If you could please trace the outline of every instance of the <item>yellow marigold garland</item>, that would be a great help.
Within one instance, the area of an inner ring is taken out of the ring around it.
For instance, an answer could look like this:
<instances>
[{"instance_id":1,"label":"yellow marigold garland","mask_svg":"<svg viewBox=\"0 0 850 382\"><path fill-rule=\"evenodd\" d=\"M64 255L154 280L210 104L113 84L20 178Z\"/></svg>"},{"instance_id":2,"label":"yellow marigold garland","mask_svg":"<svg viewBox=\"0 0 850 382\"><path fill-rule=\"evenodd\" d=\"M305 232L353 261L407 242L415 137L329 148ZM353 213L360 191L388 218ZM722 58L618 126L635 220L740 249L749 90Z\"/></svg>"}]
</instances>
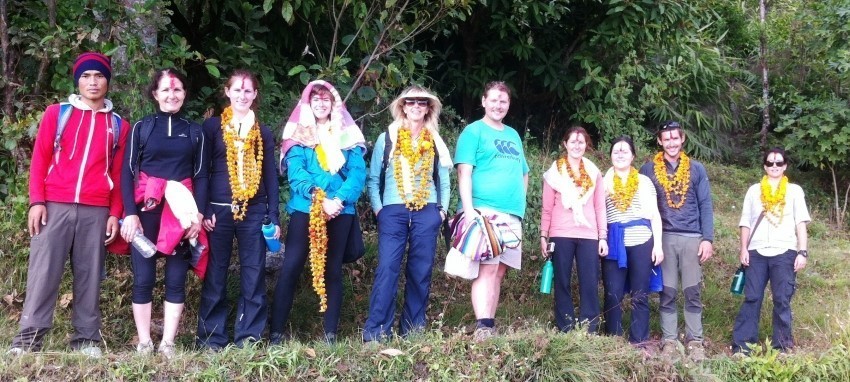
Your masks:
<instances>
[{"instance_id":1,"label":"yellow marigold garland","mask_svg":"<svg viewBox=\"0 0 850 382\"><path fill-rule=\"evenodd\" d=\"M611 197L611 199L616 209L624 213L631 205L638 188L638 171L632 166L627 179L624 185L618 174L614 174L613 179L613 187L614 191Z\"/></svg>"},{"instance_id":2,"label":"yellow marigold garland","mask_svg":"<svg viewBox=\"0 0 850 382\"><path fill-rule=\"evenodd\" d=\"M403 127L398 130L397 144L394 153L394 175L399 195L404 201L407 208L413 211L419 210L425 206L430 195L429 183L433 182L430 174L432 169L435 156L431 133L428 129L423 129L418 145L414 146L410 129ZM401 155L406 158L409 172L413 177L414 182L419 179L418 186L414 185L412 198L408 199L403 186L403 181ZM415 165L421 161L418 167Z\"/></svg>"},{"instance_id":3,"label":"yellow marigold garland","mask_svg":"<svg viewBox=\"0 0 850 382\"><path fill-rule=\"evenodd\" d=\"M673 174L668 174L664 159L663 152L658 152L653 159L654 165L654 171L657 180L664 190L668 206L677 209L683 206L686 200L686 194L689 188L690 182L690 159L684 152L680 153L680 162L676 170ZM671 194L679 196L679 201L674 203Z\"/></svg>"},{"instance_id":4,"label":"yellow marigold garland","mask_svg":"<svg viewBox=\"0 0 850 382\"><path fill-rule=\"evenodd\" d=\"M583 160L580 160L578 174L575 174L570 166L566 157L563 157L558 160L557 166L561 174L566 174L573 182L576 188L580 190L578 197L579 199L583 197L593 185L593 181L590 177L585 168Z\"/></svg>"},{"instance_id":5,"label":"yellow marigold garland","mask_svg":"<svg viewBox=\"0 0 850 382\"><path fill-rule=\"evenodd\" d=\"M761 200L763 208L765 212L765 216L770 223L774 226L778 226L782 221L784 208L786 203L785 197L786 195L788 180L787 176L783 176L776 191L773 190L769 182L767 176L764 175L760 183L761 191Z\"/></svg>"},{"instance_id":6,"label":"yellow marigold garland","mask_svg":"<svg viewBox=\"0 0 850 382\"><path fill-rule=\"evenodd\" d=\"M319 305L319 312L325 312L327 308L327 299L325 283L326 252L328 239L326 222L322 206L322 202L325 198L326 194L321 188L316 188L311 202L309 217L309 254L310 266L312 274L312 285L320 300Z\"/></svg>"},{"instance_id":7,"label":"yellow marigold garland","mask_svg":"<svg viewBox=\"0 0 850 382\"><path fill-rule=\"evenodd\" d=\"M233 115L231 107L226 107L221 116L223 139L226 149L226 157L229 177L233 200L232 204L239 208L234 210L234 220L239 221L243 220L247 209L248 201L255 196L258 189L262 173L263 153L263 144L258 123L256 119L244 141L239 135L237 130L230 127ZM240 181L239 174L239 149L236 142L241 142L243 146L242 170L244 182Z\"/></svg>"}]
</instances>

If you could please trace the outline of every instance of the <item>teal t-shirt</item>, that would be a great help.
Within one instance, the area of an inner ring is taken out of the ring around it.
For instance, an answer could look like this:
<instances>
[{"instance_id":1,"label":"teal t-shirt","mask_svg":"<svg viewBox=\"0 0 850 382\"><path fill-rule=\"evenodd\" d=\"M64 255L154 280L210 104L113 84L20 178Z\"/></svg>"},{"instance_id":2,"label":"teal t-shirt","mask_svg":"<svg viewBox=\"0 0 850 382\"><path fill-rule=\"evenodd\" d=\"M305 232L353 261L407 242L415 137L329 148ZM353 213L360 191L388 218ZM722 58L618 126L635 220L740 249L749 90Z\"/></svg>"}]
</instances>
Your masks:
<instances>
[{"instance_id":1,"label":"teal t-shirt","mask_svg":"<svg viewBox=\"0 0 850 382\"><path fill-rule=\"evenodd\" d=\"M520 136L513 128L505 125L503 130L495 130L480 119L465 127L458 139L456 149L455 164L468 164L473 166L472 177L472 203L475 208L486 207L523 218L526 204L526 191L522 177L530 171L526 160ZM458 210L462 209L462 204L459 204Z\"/></svg>"}]
</instances>

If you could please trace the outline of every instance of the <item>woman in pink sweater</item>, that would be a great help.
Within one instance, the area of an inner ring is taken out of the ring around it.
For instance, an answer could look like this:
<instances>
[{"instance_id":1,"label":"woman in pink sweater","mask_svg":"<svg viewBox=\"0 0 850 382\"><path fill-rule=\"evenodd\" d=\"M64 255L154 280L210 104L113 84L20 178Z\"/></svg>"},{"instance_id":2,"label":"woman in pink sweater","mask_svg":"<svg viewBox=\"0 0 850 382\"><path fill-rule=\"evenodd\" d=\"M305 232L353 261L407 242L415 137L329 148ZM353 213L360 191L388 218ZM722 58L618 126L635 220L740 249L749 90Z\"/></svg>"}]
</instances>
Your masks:
<instances>
[{"instance_id":1,"label":"woman in pink sweater","mask_svg":"<svg viewBox=\"0 0 850 382\"><path fill-rule=\"evenodd\" d=\"M544 173L542 213L540 231L541 250L546 253L549 246L554 245L552 256L554 268L555 321L559 330L566 332L572 329L578 323L586 323L590 333L597 332L600 314L598 287L600 276L600 258L608 255L605 195L601 173L595 164L583 156L592 143L590 136L583 127L577 126L568 130L561 144L565 150L564 155L553 163L549 170ZM579 282L580 312L576 319L570 284L574 259Z\"/></svg>"}]
</instances>

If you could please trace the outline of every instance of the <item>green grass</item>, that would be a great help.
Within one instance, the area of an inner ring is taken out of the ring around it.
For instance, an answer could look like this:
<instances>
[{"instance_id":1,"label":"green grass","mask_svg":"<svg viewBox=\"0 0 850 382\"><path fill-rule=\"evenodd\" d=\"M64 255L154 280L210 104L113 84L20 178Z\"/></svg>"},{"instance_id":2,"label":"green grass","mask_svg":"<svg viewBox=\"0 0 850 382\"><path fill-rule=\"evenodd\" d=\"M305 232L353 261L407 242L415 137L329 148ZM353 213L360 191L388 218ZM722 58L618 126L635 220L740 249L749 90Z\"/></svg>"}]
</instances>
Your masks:
<instances>
[{"instance_id":1,"label":"green grass","mask_svg":"<svg viewBox=\"0 0 850 382\"><path fill-rule=\"evenodd\" d=\"M602 381L685 380L850 380L850 304L850 266L846 265L850 244L842 231L830 226L821 206L829 202L819 193L806 190L814 220L810 227L812 256L808 267L798 275L798 291L793 300L794 332L799 348L789 357L768 350L744 361L729 359L728 346L732 327L741 299L727 291L737 262L739 208L747 188L760 178L760 171L713 165L709 167L715 208L715 255L704 267L704 326L710 360L700 365L672 364L656 358L645 359L621 338L592 336L579 331L563 334L552 331L552 297L536 292L541 263L536 245L526 245L522 271L510 271L504 282L497 318L502 336L483 344L471 344L469 333L474 320L469 301L469 282L445 277L441 270L443 250L434 269L432 293L428 313L430 326L423 334L368 348L360 343L360 328L365 320L376 261L373 226L366 224L367 255L358 263L346 266L345 294L340 331L341 341L333 347L317 341L322 330L316 299L304 274L289 325L297 339L282 346L233 349L214 354L192 351L200 283L193 275L189 278L187 306L177 343L182 352L170 363L158 358L134 357L135 332L129 300L131 283L128 257L108 256L108 276L102 292L103 334L108 356L95 361L72 354L67 347L72 303L56 308L55 325L42 352L0 362L0 380L367 380L390 381L428 380L598 380ZM29 239L22 228L26 212L25 197L0 208L0 278L0 348L6 348L16 331L23 300ZM771 304L768 297L762 312L761 339L770 337ZM658 340L657 297L652 297L652 337ZM63 279L60 295L70 294L70 276ZM237 293L237 282L233 277L228 288L232 297ZM539 214L529 213L528 225L536 225ZM156 301L154 318L161 316L161 308ZM398 349L401 353L381 354L388 349ZM532 173L532 182L540 180L540 174Z\"/></svg>"}]
</instances>

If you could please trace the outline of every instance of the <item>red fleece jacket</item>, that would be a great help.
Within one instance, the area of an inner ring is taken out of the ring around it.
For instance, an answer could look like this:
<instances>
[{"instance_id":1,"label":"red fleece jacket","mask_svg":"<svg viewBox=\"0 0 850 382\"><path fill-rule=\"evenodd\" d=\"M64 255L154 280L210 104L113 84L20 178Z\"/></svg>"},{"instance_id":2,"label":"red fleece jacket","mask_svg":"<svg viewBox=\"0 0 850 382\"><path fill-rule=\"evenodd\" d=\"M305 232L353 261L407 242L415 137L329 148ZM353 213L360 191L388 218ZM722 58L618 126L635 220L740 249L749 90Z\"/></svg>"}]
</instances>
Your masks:
<instances>
[{"instance_id":1,"label":"red fleece jacket","mask_svg":"<svg viewBox=\"0 0 850 382\"><path fill-rule=\"evenodd\" d=\"M47 108L41 120L33 148L29 184L30 203L42 203L47 201L109 207L110 216L121 217L123 212L120 188L120 174L124 156L126 137L130 130L130 124L122 118L118 147L113 157L113 143L112 112L85 110L74 107L60 139L60 149L57 154L54 148L54 143L59 116L60 104L54 104Z\"/></svg>"}]
</instances>

